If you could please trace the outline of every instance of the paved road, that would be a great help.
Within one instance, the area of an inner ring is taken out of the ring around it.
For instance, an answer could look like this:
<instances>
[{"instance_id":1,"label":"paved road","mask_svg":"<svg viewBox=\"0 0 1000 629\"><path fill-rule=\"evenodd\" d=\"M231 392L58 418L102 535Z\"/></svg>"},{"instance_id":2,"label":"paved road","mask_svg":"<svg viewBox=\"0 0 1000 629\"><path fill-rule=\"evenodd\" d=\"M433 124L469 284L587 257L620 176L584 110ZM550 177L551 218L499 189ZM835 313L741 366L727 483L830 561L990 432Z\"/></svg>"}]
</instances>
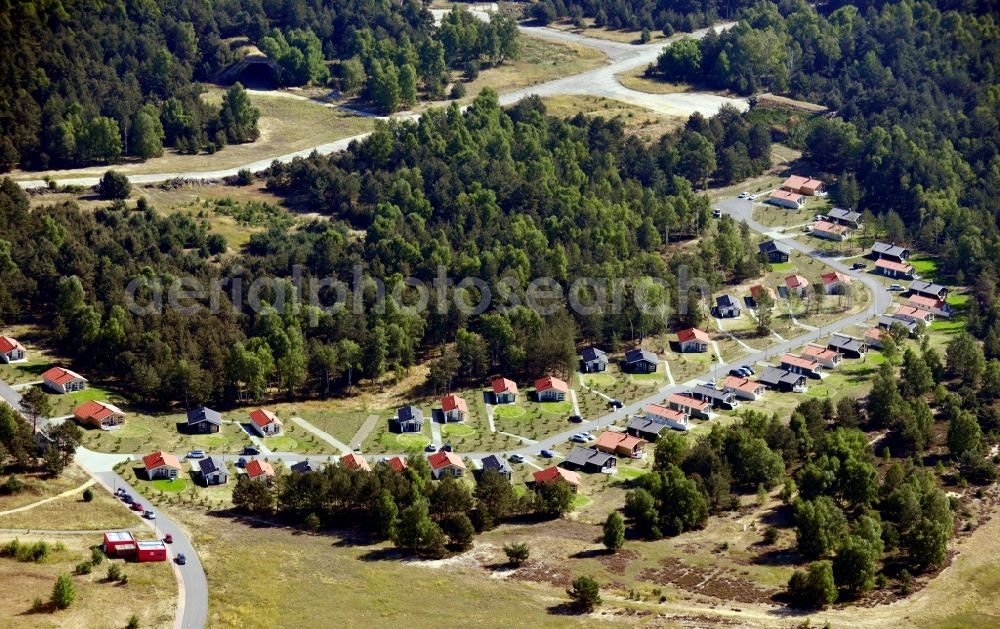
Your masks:
<instances>
[{"instance_id":1,"label":"paved road","mask_svg":"<svg viewBox=\"0 0 1000 629\"><path fill-rule=\"evenodd\" d=\"M571 41L601 50L608 55L609 64L591 71L542 83L500 95L500 104L511 105L526 96L591 95L624 101L663 114L686 117L697 111L711 116L724 104L730 104L744 111L748 106L746 99L731 98L704 93L650 94L626 88L619 83L614 75L653 63L664 45L686 37L700 39L709 29L702 29L689 34L680 34L653 44L641 45L623 44L544 27L521 26L520 30L527 35L561 41ZM332 142L230 168L208 171L173 172L127 175L133 184L147 184L179 179L206 181L235 176L241 170L245 169L255 173L265 170L275 161L287 163L298 157L306 157L314 152L324 155L345 150L352 141L365 139L370 133L364 133ZM95 186L101 177L91 168L50 172L51 177L64 185ZM24 189L47 188L48 182L41 179L17 181ZM415 113L402 113L392 118L405 120L420 117ZM712 27L718 31L732 27L735 23L723 23Z\"/></svg>"}]
</instances>

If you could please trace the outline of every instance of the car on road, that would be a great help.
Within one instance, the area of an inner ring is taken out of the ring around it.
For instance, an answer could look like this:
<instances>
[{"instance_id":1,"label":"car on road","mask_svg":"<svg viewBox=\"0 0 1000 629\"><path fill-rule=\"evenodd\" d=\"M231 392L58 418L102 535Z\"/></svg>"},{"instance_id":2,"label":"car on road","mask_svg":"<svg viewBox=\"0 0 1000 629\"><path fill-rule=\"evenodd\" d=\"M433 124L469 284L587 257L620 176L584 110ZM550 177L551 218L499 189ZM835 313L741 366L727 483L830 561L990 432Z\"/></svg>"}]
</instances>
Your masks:
<instances>
[{"instance_id":1,"label":"car on road","mask_svg":"<svg viewBox=\"0 0 1000 629\"><path fill-rule=\"evenodd\" d=\"M510 462L517 463L523 463L525 459L523 455L517 454L511 454L507 457Z\"/></svg>"},{"instance_id":2,"label":"car on road","mask_svg":"<svg viewBox=\"0 0 1000 629\"><path fill-rule=\"evenodd\" d=\"M250 446L245 446L240 454L247 455L259 455L260 451L258 448Z\"/></svg>"},{"instance_id":3,"label":"car on road","mask_svg":"<svg viewBox=\"0 0 1000 629\"><path fill-rule=\"evenodd\" d=\"M172 534L166 534L163 539L164 543L170 544L173 543L173 538Z\"/></svg>"},{"instance_id":4,"label":"car on road","mask_svg":"<svg viewBox=\"0 0 1000 629\"><path fill-rule=\"evenodd\" d=\"M759 197L760 196L756 194L752 194L747 197L747 198L752 201L756 201Z\"/></svg>"},{"instance_id":5,"label":"car on road","mask_svg":"<svg viewBox=\"0 0 1000 629\"><path fill-rule=\"evenodd\" d=\"M866 264L861 262L856 262L852 264L851 269L854 270L866 269Z\"/></svg>"},{"instance_id":6,"label":"car on road","mask_svg":"<svg viewBox=\"0 0 1000 629\"><path fill-rule=\"evenodd\" d=\"M741 192L738 196L739 199L747 199L751 198L749 193L744 191L745 192Z\"/></svg>"},{"instance_id":7,"label":"car on road","mask_svg":"<svg viewBox=\"0 0 1000 629\"><path fill-rule=\"evenodd\" d=\"M890 291L903 291L904 287L899 284L891 284L889 288Z\"/></svg>"},{"instance_id":8,"label":"car on road","mask_svg":"<svg viewBox=\"0 0 1000 629\"><path fill-rule=\"evenodd\" d=\"M144 511L143 505L140 503L136 502L131 505L131 510L139 512Z\"/></svg>"},{"instance_id":9,"label":"car on road","mask_svg":"<svg viewBox=\"0 0 1000 629\"><path fill-rule=\"evenodd\" d=\"M596 440L596 436L589 432L582 432L584 433L580 433L588 440L586 441L591 441Z\"/></svg>"},{"instance_id":10,"label":"car on road","mask_svg":"<svg viewBox=\"0 0 1000 629\"><path fill-rule=\"evenodd\" d=\"M582 416L578 415L573 415L568 418L570 422L577 423L582 423L584 420Z\"/></svg>"},{"instance_id":11,"label":"car on road","mask_svg":"<svg viewBox=\"0 0 1000 629\"><path fill-rule=\"evenodd\" d=\"M713 218L721 218L722 216L722 211L718 209L714 209L712 213Z\"/></svg>"},{"instance_id":12,"label":"car on road","mask_svg":"<svg viewBox=\"0 0 1000 629\"><path fill-rule=\"evenodd\" d=\"M544 449L540 451L540 455L544 458L552 458L556 455L553 451L546 449Z\"/></svg>"},{"instance_id":13,"label":"car on road","mask_svg":"<svg viewBox=\"0 0 1000 629\"><path fill-rule=\"evenodd\" d=\"M239 468L245 468L248 462L245 457L240 457L238 461L237 461L235 465Z\"/></svg>"},{"instance_id":14,"label":"car on road","mask_svg":"<svg viewBox=\"0 0 1000 629\"><path fill-rule=\"evenodd\" d=\"M178 565L185 565L186 563L186 556L182 553L181 553L176 556L175 560Z\"/></svg>"},{"instance_id":15,"label":"car on road","mask_svg":"<svg viewBox=\"0 0 1000 629\"><path fill-rule=\"evenodd\" d=\"M756 373L754 368L753 367L749 365L744 365L746 366L741 367L746 370L752 375Z\"/></svg>"},{"instance_id":16,"label":"car on road","mask_svg":"<svg viewBox=\"0 0 1000 629\"><path fill-rule=\"evenodd\" d=\"M151 510L146 510L143 515L147 520L154 520L157 518L156 517L155 513Z\"/></svg>"},{"instance_id":17,"label":"car on road","mask_svg":"<svg viewBox=\"0 0 1000 629\"><path fill-rule=\"evenodd\" d=\"M586 443L588 440L586 436L580 433L576 433L578 434L574 434L570 437L570 441L577 443Z\"/></svg>"},{"instance_id":18,"label":"car on road","mask_svg":"<svg viewBox=\"0 0 1000 629\"><path fill-rule=\"evenodd\" d=\"M437 451L437 447L433 444L429 444L424 448L425 452L432 453Z\"/></svg>"},{"instance_id":19,"label":"car on road","mask_svg":"<svg viewBox=\"0 0 1000 629\"><path fill-rule=\"evenodd\" d=\"M617 409L619 409L623 407L623 403L619 400L617 399L613 399L608 402L608 403L610 407Z\"/></svg>"},{"instance_id":20,"label":"car on road","mask_svg":"<svg viewBox=\"0 0 1000 629\"><path fill-rule=\"evenodd\" d=\"M204 450L193 450L187 453L186 458L193 459L200 459L206 456Z\"/></svg>"}]
</instances>

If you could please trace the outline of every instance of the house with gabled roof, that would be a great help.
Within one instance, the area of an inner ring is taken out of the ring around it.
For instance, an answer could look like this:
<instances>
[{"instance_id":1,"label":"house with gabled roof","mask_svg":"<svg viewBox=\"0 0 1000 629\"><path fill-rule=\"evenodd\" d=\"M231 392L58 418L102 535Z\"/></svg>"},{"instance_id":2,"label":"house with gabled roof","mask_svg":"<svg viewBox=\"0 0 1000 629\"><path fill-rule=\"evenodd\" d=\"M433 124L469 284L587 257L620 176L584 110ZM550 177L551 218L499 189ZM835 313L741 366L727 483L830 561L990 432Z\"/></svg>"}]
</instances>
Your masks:
<instances>
[{"instance_id":1,"label":"house with gabled roof","mask_svg":"<svg viewBox=\"0 0 1000 629\"><path fill-rule=\"evenodd\" d=\"M271 483L275 477L275 473L273 468L269 462L258 459L252 459L246 465L245 470L247 475L250 480Z\"/></svg>"},{"instance_id":2,"label":"house with gabled roof","mask_svg":"<svg viewBox=\"0 0 1000 629\"><path fill-rule=\"evenodd\" d=\"M455 394L449 394L442 398L441 402L442 406L442 415L446 423L451 422L464 422L468 414L468 406L465 399Z\"/></svg>"},{"instance_id":3,"label":"house with gabled roof","mask_svg":"<svg viewBox=\"0 0 1000 629\"><path fill-rule=\"evenodd\" d=\"M797 192L793 192L782 190L773 190L768 198L768 202L777 206L796 210L801 209L806 202L805 196Z\"/></svg>"},{"instance_id":4,"label":"house with gabled roof","mask_svg":"<svg viewBox=\"0 0 1000 629\"><path fill-rule=\"evenodd\" d=\"M564 401L569 391L569 387L567 383L561 379L550 376L546 376L536 380L534 384L535 386L536 397L539 402L552 401Z\"/></svg>"},{"instance_id":5,"label":"house with gabled roof","mask_svg":"<svg viewBox=\"0 0 1000 629\"><path fill-rule=\"evenodd\" d=\"M827 348L849 358L858 359L864 356L869 348L864 341L842 334L834 333L828 343Z\"/></svg>"},{"instance_id":6,"label":"house with gabled roof","mask_svg":"<svg viewBox=\"0 0 1000 629\"><path fill-rule=\"evenodd\" d=\"M797 274L786 276L785 281L784 279L788 294L794 294L800 297L804 297L809 287L809 283L806 278Z\"/></svg>"},{"instance_id":7,"label":"house with gabled roof","mask_svg":"<svg viewBox=\"0 0 1000 629\"><path fill-rule=\"evenodd\" d=\"M825 213L830 220L854 229L858 229L861 227L862 213L841 208L834 208Z\"/></svg>"},{"instance_id":8,"label":"house with gabled roof","mask_svg":"<svg viewBox=\"0 0 1000 629\"><path fill-rule=\"evenodd\" d=\"M398 455L393 457L383 459L380 463L385 465L392 469L398 473L402 473L409 466L404 458Z\"/></svg>"},{"instance_id":9,"label":"house with gabled roof","mask_svg":"<svg viewBox=\"0 0 1000 629\"><path fill-rule=\"evenodd\" d=\"M444 450L441 450L427 457L428 459L433 479L440 479L446 476L457 478L464 476L467 468L461 458L455 453Z\"/></svg>"},{"instance_id":10,"label":"house with gabled roof","mask_svg":"<svg viewBox=\"0 0 1000 629\"><path fill-rule=\"evenodd\" d=\"M948 318L953 314L953 310L950 305L946 301L930 296L919 294L913 294L911 293L907 299L907 305L927 311L936 316Z\"/></svg>"},{"instance_id":11,"label":"house with gabled roof","mask_svg":"<svg viewBox=\"0 0 1000 629\"><path fill-rule=\"evenodd\" d=\"M187 431L193 433L216 433L220 431L222 422L222 417L220 413L207 407L202 406L187 411Z\"/></svg>"},{"instance_id":12,"label":"house with gabled roof","mask_svg":"<svg viewBox=\"0 0 1000 629\"><path fill-rule=\"evenodd\" d=\"M228 480L228 469L222 457L214 456L209 456L198 461L199 473L203 483L207 486L226 484Z\"/></svg>"},{"instance_id":13,"label":"house with gabled roof","mask_svg":"<svg viewBox=\"0 0 1000 629\"><path fill-rule=\"evenodd\" d=\"M634 458L641 458L645 456L645 441L626 432L621 432L606 430L599 435L595 444L596 449L600 451L619 456Z\"/></svg>"},{"instance_id":14,"label":"house with gabled roof","mask_svg":"<svg viewBox=\"0 0 1000 629\"><path fill-rule=\"evenodd\" d=\"M709 412L711 407L710 403L685 395L675 393L669 396L668 401L669 408L683 413L691 417L706 419L710 418Z\"/></svg>"},{"instance_id":15,"label":"house with gabled roof","mask_svg":"<svg viewBox=\"0 0 1000 629\"><path fill-rule=\"evenodd\" d=\"M790 256L790 250L787 245L775 240L768 240L761 243L758 247L759 253L766 258L769 263L783 263L788 261Z\"/></svg>"},{"instance_id":16,"label":"house with gabled roof","mask_svg":"<svg viewBox=\"0 0 1000 629\"><path fill-rule=\"evenodd\" d=\"M659 360L656 354L650 351L638 348L627 351L625 355L624 366L624 370L630 373L654 373L657 371Z\"/></svg>"},{"instance_id":17,"label":"house with gabled roof","mask_svg":"<svg viewBox=\"0 0 1000 629\"><path fill-rule=\"evenodd\" d=\"M877 326L886 330L891 330L895 326L902 326L907 332L908 336L915 336L918 328L920 324L914 321L883 314L878 317L877 322Z\"/></svg>"},{"instance_id":18,"label":"house with gabled roof","mask_svg":"<svg viewBox=\"0 0 1000 629\"><path fill-rule=\"evenodd\" d=\"M740 316L741 310L738 300L733 295L726 294L716 297L715 315L719 318L735 318Z\"/></svg>"},{"instance_id":19,"label":"house with gabled roof","mask_svg":"<svg viewBox=\"0 0 1000 629\"><path fill-rule=\"evenodd\" d=\"M640 415L636 415L631 417L626 427L626 432L647 442L655 442L661 435L664 430L668 429L668 425Z\"/></svg>"},{"instance_id":20,"label":"house with gabled roof","mask_svg":"<svg viewBox=\"0 0 1000 629\"><path fill-rule=\"evenodd\" d=\"M496 377L491 380L492 396L493 404L502 404L515 403L518 392L517 384L513 381L502 377Z\"/></svg>"},{"instance_id":21,"label":"house with gabled roof","mask_svg":"<svg viewBox=\"0 0 1000 629\"><path fill-rule=\"evenodd\" d=\"M567 469L577 471L581 471L587 473L595 473L609 471L617 466L617 458L612 454L606 453L593 448L588 448L580 446L574 446L561 465Z\"/></svg>"},{"instance_id":22,"label":"house with gabled roof","mask_svg":"<svg viewBox=\"0 0 1000 629\"><path fill-rule=\"evenodd\" d=\"M685 411L672 408L668 408L661 405L653 404L649 404L644 407L643 411L646 419L669 427L678 430L684 431L689 430L689 416Z\"/></svg>"},{"instance_id":23,"label":"house with gabled roof","mask_svg":"<svg viewBox=\"0 0 1000 629\"><path fill-rule=\"evenodd\" d=\"M70 370L60 367L53 367L46 371L41 376L44 384L50 389L57 393L68 393L84 390L88 381L82 376Z\"/></svg>"},{"instance_id":24,"label":"house with gabled roof","mask_svg":"<svg viewBox=\"0 0 1000 629\"><path fill-rule=\"evenodd\" d=\"M762 296L766 294L772 304L777 301L777 296L773 288L758 284L751 287L750 292L751 298L753 302L752 306L756 308L762 298Z\"/></svg>"},{"instance_id":25,"label":"house with gabled roof","mask_svg":"<svg viewBox=\"0 0 1000 629\"><path fill-rule=\"evenodd\" d=\"M678 333L678 342L679 348L682 353L689 353L696 352L700 353L707 352L711 341L709 334L702 330L693 327L680 330Z\"/></svg>"},{"instance_id":26,"label":"house with gabled roof","mask_svg":"<svg viewBox=\"0 0 1000 629\"><path fill-rule=\"evenodd\" d=\"M922 295L935 298L939 300L946 300L949 294L949 289L943 285L919 280L914 280L909 287L909 293L911 296L916 295Z\"/></svg>"},{"instance_id":27,"label":"house with gabled roof","mask_svg":"<svg viewBox=\"0 0 1000 629\"><path fill-rule=\"evenodd\" d=\"M901 263L908 259L910 255L910 250L904 247L898 246L893 243L875 242L871 247L869 255L874 260L885 259Z\"/></svg>"},{"instance_id":28,"label":"house with gabled roof","mask_svg":"<svg viewBox=\"0 0 1000 629\"><path fill-rule=\"evenodd\" d=\"M26 350L22 344L12 337L0 336L0 362L9 364L11 363L22 362L26 360Z\"/></svg>"},{"instance_id":29,"label":"house with gabled roof","mask_svg":"<svg viewBox=\"0 0 1000 629\"><path fill-rule=\"evenodd\" d=\"M576 472L556 466L533 472L533 478L536 485L542 485L561 482L566 483L576 494L581 484L581 476Z\"/></svg>"},{"instance_id":30,"label":"house with gabled roof","mask_svg":"<svg viewBox=\"0 0 1000 629\"><path fill-rule=\"evenodd\" d=\"M103 430L115 430L121 427L125 421L125 412L109 402L92 400L84 403L74 409L73 414L75 419L82 425L89 426Z\"/></svg>"},{"instance_id":31,"label":"house with gabled roof","mask_svg":"<svg viewBox=\"0 0 1000 629\"><path fill-rule=\"evenodd\" d=\"M895 279L913 279L915 275L914 267L906 262L898 262L894 260L886 258L880 258L875 263L875 272L887 277Z\"/></svg>"},{"instance_id":32,"label":"house with gabled roof","mask_svg":"<svg viewBox=\"0 0 1000 629\"><path fill-rule=\"evenodd\" d=\"M842 358L841 354L824 346L812 344L811 343L804 346L801 352L803 358L815 360L823 367L830 369L834 369L840 365Z\"/></svg>"},{"instance_id":33,"label":"house with gabled roof","mask_svg":"<svg viewBox=\"0 0 1000 629\"><path fill-rule=\"evenodd\" d=\"M865 333L865 340L868 345L877 348L882 348L882 338L885 330L882 326L877 325L869 328Z\"/></svg>"},{"instance_id":34,"label":"house with gabled roof","mask_svg":"<svg viewBox=\"0 0 1000 629\"><path fill-rule=\"evenodd\" d=\"M712 386L698 385L689 391L683 394L708 403L714 408L720 408L726 410L733 410L740 404L734 394Z\"/></svg>"},{"instance_id":35,"label":"house with gabled roof","mask_svg":"<svg viewBox=\"0 0 1000 629\"><path fill-rule=\"evenodd\" d=\"M371 471L369 464L365 458L359 454L353 452L342 456L340 459L340 465L346 469L354 471L363 471L367 472Z\"/></svg>"},{"instance_id":36,"label":"house with gabled roof","mask_svg":"<svg viewBox=\"0 0 1000 629\"><path fill-rule=\"evenodd\" d=\"M849 286L852 284L852 279L850 276L834 271L822 275L821 278L825 294L829 295L846 294Z\"/></svg>"},{"instance_id":37,"label":"house with gabled roof","mask_svg":"<svg viewBox=\"0 0 1000 629\"><path fill-rule=\"evenodd\" d=\"M851 235L851 231L849 227L837 223L822 221L816 221L812 224L810 232L813 236L833 241L843 241L848 239Z\"/></svg>"},{"instance_id":38,"label":"house with gabled roof","mask_svg":"<svg viewBox=\"0 0 1000 629\"><path fill-rule=\"evenodd\" d=\"M768 367L758 377L759 382L770 388L783 392L791 392L804 393L807 389L806 380L806 376L775 367Z\"/></svg>"},{"instance_id":39,"label":"house with gabled roof","mask_svg":"<svg viewBox=\"0 0 1000 629\"><path fill-rule=\"evenodd\" d=\"M508 481L512 481L513 471L508 462L501 457L495 454L491 454L481 459L482 471L493 470Z\"/></svg>"},{"instance_id":40,"label":"house with gabled roof","mask_svg":"<svg viewBox=\"0 0 1000 629\"><path fill-rule=\"evenodd\" d=\"M587 373L604 372L607 368L609 361L607 354L598 348L594 347L585 348L581 353L580 364L582 372Z\"/></svg>"},{"instance_id":41,"label":"house with gabled roof","mask_svg":"<svg viewBox=\"0 0 1000 629\"><path fill-rule=\"evenodd\" d=\"M893 318L909 321L922 325L928 325L934 321L934 314L926 310L912 306L904 305L897 305L892 315Z\"/></svg>"},{"instance_id":42,"label":"house with gabled roof","mask_svg":"<svg viewBox=\"0 0 1000 629\"><path fill-rule=\"evenodd\" d=\"M263 437L278 435L282 433L283 424L279 418L272 412L263 408L259 408L249 413L250 422L254 429Z\"/></svg>"},{"instance_id":43,"label":"house with gabled roof","mask_svg":"<svg viewBox=\"0 0 1000 629\"><path fill-rule=\"evenodd\" d=\"M181 471L181 465L177 457L172 454L161 451L157 451L143 457L143 463L147 476L148 480L165 479L173 480L177 478Z\"/></svg>"},{"instance_id":44,"label":"house with gabled roof","mask_svg":"<svg viewBox=\"0 0 1000 629\"><path fill-rule=\"evenodd\" d=\"M784 370L811 378L816 379L820 379L820 365L818 361L812 358L801 356L796 356L787 352L780 358L780 368Z\"/></svg>"},{"instance_id":45,"label":"house with gabled roof","mask_svg":"<svg viewBox=\"0 0 1000 629\"><path fill-rule=\"evenodd\" d=\"M722 381L722 390L732 394L736 397L752 401L758 399L764 392L766 387L760 383L749 379L737 376L729 375Z\"/></svg>"},{"instance_id":46,"label":"house with gabled roof","mask_svg":"<svg viewBox=\"0 0 1000 629\"><path fill-rule=\"evenodd\" d=\"M389 420L389 431L399 433L416 433L421 432L424 419L424 415L422 410L416 406L408 405L398 409L395 417Z\"/></svg>"},{"instance_id":47,"label":"house with gabled roof","mask_svg":"<svg viewBox=\"0 0 1000 629\"><path fill-rule=\"evenodd\" d=\"M806 176L790 175L782 185L782 190L809 196L815 196L824 192L827 184L820 180Z\"/></svg>"}]
</instances>

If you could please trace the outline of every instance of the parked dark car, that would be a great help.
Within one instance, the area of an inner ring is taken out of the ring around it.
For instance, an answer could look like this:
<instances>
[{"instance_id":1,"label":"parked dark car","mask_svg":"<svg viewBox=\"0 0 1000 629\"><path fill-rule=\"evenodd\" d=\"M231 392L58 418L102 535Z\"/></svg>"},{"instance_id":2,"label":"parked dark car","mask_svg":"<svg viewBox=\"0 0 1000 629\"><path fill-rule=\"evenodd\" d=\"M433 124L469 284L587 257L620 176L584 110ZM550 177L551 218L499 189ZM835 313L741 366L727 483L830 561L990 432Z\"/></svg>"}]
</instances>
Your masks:
<instances>
[{"instance_id":1,"label":"parked dark car","mask_svg":"<svg viewBox=\"0 0 1000 629\"><path fill-rule=\"evenodd\" d=\"M540 455L545 458L553 458L555 455L553 451L546 449L544 449L540 451Z\"/></svg>"},{"instance_id":2,"label":"parked dark car","mask_svg":"<svg viewBox=\"0 0 1000 629\"><path fill-rule=\"evenodd\" d=\"M255 447L249 446L245 446L240 454L247 455L259 455L260 453L259 449Z\"/></svg>"},{"instance_id":3,"label":"parked dark car","mask_svg":"<svg viewBox=\"0 0 1000 629\"><path fill-rule=\"evenodd\" d=\"M131 496L124 492L121 496L122 501L128 504L130 504L134 502L134 500Z\"/></svg>"},{"instance_id":4,"label":"parked dark car","mask_svg":"<svg viewBox=\"0 0 1000 629\"><path fill-rule=\"evenodd\" d=\"M446 452L452 452L452 445L449 443L447 443L443 445L442 450Z\"/></svg>"},{"instance_id":5,"label":"parked dark car","mask_svg":"<svg viewBox=\"0 0 1000 629\"><path fill-rule=\"evenodd\" d=\"M856 270L864 269L866 268L866 264L859 262L857 262L853 264L852 265L851 269Z\"/></svg>"},{"instance_id":6,"label":"parked dark car","mask_svg":"<svg viewBox=\"0 0 1000 629\"><path fill-rule=\"evenodd\" d=\"M425 452L427 452L432 453L437 451L437 447L433 444L428 444L425 448Z\"/></svg>"},{"instance_id":7,"label":"parked dark car","mask_svg":"<svg viewBox=\"0 0 1000 629\"><path fill-rule=\"evenodd\" d=\"M236 463L235 465L240 468L244 468L247 464L247 459L243 457L241 457Z\"/></svg>"},{"instance_id":8,"label":"parked dark car","mask_svg":"<svg viewBox=\"0 0 1000 629\"><path fill-rule=\"evenodd\" d=\"M609 406L613 408L619 409L623 407L623 403L619 400L615 399L613 399L609 401Z\"/></svg>"},{"instance_id":9,"label":"parked dark car","mask_svg":"<svg viewBox=\"0 0 1000 629\"><path fill-rule=\"evenodd\" d=\"M569 417L569 421L576 423L581 423L585 420L579 415L573 415Z\"/></svg>"}]
</instances>

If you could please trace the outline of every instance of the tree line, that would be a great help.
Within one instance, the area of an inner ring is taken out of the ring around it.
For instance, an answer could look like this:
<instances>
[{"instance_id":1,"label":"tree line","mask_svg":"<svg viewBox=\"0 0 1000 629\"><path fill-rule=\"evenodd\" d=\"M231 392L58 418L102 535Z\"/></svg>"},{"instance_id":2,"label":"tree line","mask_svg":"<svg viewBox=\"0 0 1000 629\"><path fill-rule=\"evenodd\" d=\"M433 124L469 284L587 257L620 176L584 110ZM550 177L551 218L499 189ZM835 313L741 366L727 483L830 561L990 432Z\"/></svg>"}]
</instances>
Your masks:
<instances>
[{"instance_id":1,"label":"tree line","mask_svg":"<svg viewBox=\"0 0 1000 629\"><path fill-rule=\"evenodd\" d=\"M691 31L711 24L722 18L730 18L739 8L753 4L747 1L723 2L712 0L705 2L695 2L675 0L541 0L531 5L528 14L543 25L560 18L570 18L579 28L584 25L583 17L593 18L595 27L634 31L662 31L667 37L677 31Z\"/></svg>"}]
</instances>

